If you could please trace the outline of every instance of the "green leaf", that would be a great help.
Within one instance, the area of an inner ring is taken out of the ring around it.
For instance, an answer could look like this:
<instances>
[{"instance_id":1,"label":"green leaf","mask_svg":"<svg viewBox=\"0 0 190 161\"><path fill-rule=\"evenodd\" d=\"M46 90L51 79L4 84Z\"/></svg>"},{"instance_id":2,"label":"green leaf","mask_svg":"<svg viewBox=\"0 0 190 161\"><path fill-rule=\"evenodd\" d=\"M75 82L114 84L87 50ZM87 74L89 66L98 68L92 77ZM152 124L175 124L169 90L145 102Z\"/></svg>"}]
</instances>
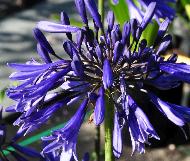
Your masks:
<instances>
[{"instance_id":1,"label":"green leaf","mask_svg":"<svg viewBox=\"0 0 190 161\"><path fill-rule=\"evenodd\" d=\"M75 19L70 19L70 21L71 25L79 27L82 27L83 25L83 23L79 21L78 21Z\"/></svg>"},{"instance_id":2,"label":"green leaf","mask_svg":"<svg viewBox=\"0 0 190 161\"><path fill-rule=\"evenodd\" d=\"M154 42L156 38L159 27L159 26L155 20L152 20L152 23L149 23L149 24L143 32L142 37L142 39L146 39L149 46L153 45Z\"/></svg>"},{"instance_id":3,"label":"green leaf","mask_svg":"<svg viewBox=\"0 0 190 161\"><path fill-rule=\"evenodd\" d=\"M5 88L1 90L0 91L0 103L2 103L5 97L6 88L5 90Z\"/></svg>"},{"instance_id":4,"label":"green leaf","mask_svg":"<svg viewBox=\"0 0 190 161\"><path fill-rule=\"evenodd\" d=\"M130 16L129 15L128 7L125 0L119 0L119 3L116 5L115 6L112 2L112 0L109 0L109 5L110 7L113 11L119 24L120 24L122 27L124 23L129 20Z\"/></svg>"},{"instance_id":5,"label":"green leaf","mask_svg":"<svg viewBox=\"0 0 190 161\"><path fill-rule=\"evenodd\" d=\"M180 1L182 5L185 9L187 15L190 20L190 1L188 0L182 0Z\"/></svg>"},{"instance_id":6,"label":"green leaf","mask_svg":"<svg viewBox=\"0 0 190 161\"><path fill-rule=\"evenodd\" d=\"M106 93L107 94L106 97L106 107L104 123L105 131L105 161L114 161L113 151L112 142L113 135L114 121L114 106L113 99L109 90L107 90Z\"/></svg>"}]
</instances>

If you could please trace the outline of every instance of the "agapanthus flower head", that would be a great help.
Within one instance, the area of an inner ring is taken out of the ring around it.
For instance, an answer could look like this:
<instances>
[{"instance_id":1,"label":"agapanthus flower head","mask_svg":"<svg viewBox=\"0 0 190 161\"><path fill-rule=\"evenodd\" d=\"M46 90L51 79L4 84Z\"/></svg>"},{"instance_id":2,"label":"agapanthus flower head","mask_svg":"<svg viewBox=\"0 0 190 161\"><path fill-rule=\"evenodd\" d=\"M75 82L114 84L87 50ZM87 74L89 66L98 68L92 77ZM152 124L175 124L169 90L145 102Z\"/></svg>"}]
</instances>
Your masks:
<instances>
[{"instance_id":1,"label":"agapanthus flower head","mask_svg":"<svg viewBox=\"0 0 190 161\"><path fill-rule=\"evenodd\" d=\"M115 117L114 121L113 152L118 159L122 152L122 130L125 125L128 127L132 140L133 152L137 152L144 153L145 144L149 144L149 137L159 139L159 137L151 124L142 107L136 103L136 93L142 93L148 97L150 102L152 102L161 112L163 114L177 125L182 126L188 121L189 112L188 108L164 102L153 94L150 87L166 90L178 86L182 81L190 83L190 66L183 63L176 63L177 55L174 54L166 60L160 55L166 51L171 42L171 36L166 34L166 31L170 21L167 19L161 23L156 39L152 46L148 46L146 40L141 38L142 33L150 22L155 13L157 4L154 2L150 4L142 20L132 19L124 24L123 29L115 21L113 12L109 12L107 19L107 27L103 27L100 14L99 14L94 0L75 0L76 6L79 13L84 24L82 28L71 26L69 22L69 17L62 11L60 23L44 21L40 21L34 31L35 37L38 43L38 53L43 62L32 60L24 64L9 64L9 66L14 68L19 71L12 74L9 78L23 82L19 86L10 88L7 92L8 96L16 101L17 104L8 108L9 111L18 112L23 113L15 123L20 126L19 132L23 132L27 133L35 129L47 121L53 114L57 110L76 101L84 100L73 117L68 122L66 126L53 132L51 136L43 138L44 142L49 143L43 150L44 154L50 153L58 151L60 155L68 158L68 160L73 157L77 161L76 148L76 144L79 131L85 116L86 112L90 112L93 117L93 122L98 126L102 124L104 120L106 109L106 97L111 97L114 104ZM68 40L63 41L63 47L68 58L64 59L56 54L43 34L40 30L53 33L66 33ZM87 16L87 10L93 21L94 29L90 28ZM76 40L72 37L72 33L76 35ZM102 34L98 36L100 29ZM93 105L93 109L88 105Z\"/></svg>"},{"instance_id":2,"label":"agapanthus flower head","mask_svg":"<svg viewBox=\"0 0 190 161\"><path fill-rule=\"evenodd\" d=\"M175 15L175 11L171 6L170 8L169 4L174 3L176 3L176 0L143 0L138 0L137 3L139 3L139 7L134 0L126 0L127 6L128 4L129 13L131 18L136 18L140 21L142 20L145 13L144 11L146 10L150 3L155 2L156 4L155 12L154 12L156 20L159 22L160 17L161 18L163 19L168 18L170 21L174 19ZM119 3L119 0L113 0L114 5L115 4Z\"/></svg>"}]
</instances>

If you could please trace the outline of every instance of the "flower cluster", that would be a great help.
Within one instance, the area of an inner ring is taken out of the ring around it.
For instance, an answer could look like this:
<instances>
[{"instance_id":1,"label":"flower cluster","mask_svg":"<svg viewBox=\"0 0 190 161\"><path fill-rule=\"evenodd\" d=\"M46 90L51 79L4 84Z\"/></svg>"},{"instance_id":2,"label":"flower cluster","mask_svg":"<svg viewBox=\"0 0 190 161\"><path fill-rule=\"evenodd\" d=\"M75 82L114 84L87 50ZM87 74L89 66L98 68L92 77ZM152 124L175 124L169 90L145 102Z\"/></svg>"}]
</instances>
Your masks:
<instances>
[{"instance_id":1,"label":"flower cluster","mask_svg":"<svg viewBox=\"0 0 190 161\"><path fill-rule=\"evenodd\" d=\"M149 0L138 0L138 4L139 3L141 8L138 7L134 1L135 0L126 0L127 5L128 5L130 16L132 18L136 18L140 21L141 21L145 12L142 10L147 8L151 2L156 2L157 4L157 6L155 10L155 17L158 22L159 22L159 19L162 18L164 19L167 18L171 20L173 20L175 16L175 10L168 5L170 3L174 3L177 1L175 0L153 0L155 1ZM116 4L120 1L118 0L113 0L113 3Z\"/></svg>"},{"instance_id":2,"label":"flower cluster","mask_svg":"<svg viewBox=\"0 0 190 161\"><path fill-rule=\"evenodd\" d=\"M166 33L169 23L169 19L167 19L160 24L159 30L155 41L152 46L148 46L146 40L140 37L154 15L158 12L157 6L163 6L162 1L149 3L149 1L143 1L148 7L141 21L136 19L132 19L124 24L123 29L115 22L113 12L108 12L107 19L107 28L104 27L99 14L94 0L75 0L76 6L84 24L82 28L71 26L69 18L65 12L61 12L61 19L60 23L44 21L40 21L34 31L34 36L37 41L37 51L42 61L41 63L33 59L24 64L19 64L11 63L9 66L19 71L14 73L9 77L14 80L18 80L22 82L19 86L10 88L7 92L8 96L17 102L17 104L8 108L7 111L14 112L20 112L21 116L15 121L14 125L20 125L19 133L28 133L36 129L47 121L53 114L57 110L76 101L83 100L75 115L70 119L64 127L53 132L51 136L45 137L41 140L47 145L43 150L44 156L54 152L59 157L69 161L72 157L77 161L76 149L77 137L85 117L87 111L92 111L88 104L93 103L93 121L97 126L101 125L104 120L106 109L106 97L112 98L114 105L114 111L115 115L113 137L113 152L115 157L119 158L122 152L122 139L121 135L123 127L126 125L130 133L133 148L132 152L144 153L145 149L145 144L149 144L149 137L160 139L143 110L136 102L136 93L142 93L148 97L150 102L165 116L175 124L182 127L186 123L190 121L190 109L188 108L165 102L159 98L151 91L151 87L165 90L177 87L182 81L190 83L190 66L183 63L176 63L177 55L174 54L166 60L160 55L166 51L171 42L171 36ZM69 59L64 59L57 55L41 31L41 30L53 33L66 33L68 40L64 41L63 47ZM90 28L86 10L88 11L93 20L94 30ZM76 34L76 40L72 35ZM99 37L100 30L102 35Z\"/></svg>"}]
</instances>

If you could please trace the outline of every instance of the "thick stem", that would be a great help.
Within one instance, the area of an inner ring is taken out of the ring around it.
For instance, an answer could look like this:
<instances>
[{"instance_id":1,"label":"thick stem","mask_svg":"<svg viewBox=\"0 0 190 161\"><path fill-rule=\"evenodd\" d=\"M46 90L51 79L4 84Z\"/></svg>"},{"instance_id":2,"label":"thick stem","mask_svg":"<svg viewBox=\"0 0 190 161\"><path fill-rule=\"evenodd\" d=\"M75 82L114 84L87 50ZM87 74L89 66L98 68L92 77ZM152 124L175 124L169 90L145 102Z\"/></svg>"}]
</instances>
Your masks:
<instances>
[{"instance_id":1,"label":"thick stem","mask_svg":"<svg viewBox=\"0 0 190 161\"><path fill-rule=\"evenodd\" d=\"M105 2L104 1L106 0L98 0L98 9L99 13L101 16L102 23L104 23L104 6L105 8L104 4Z\"/></svg>"},{"instance_id":2,"label":"thick stem","mask_svg":"<svg viewBox=\"0 0 190 161\"><path fill-rule=\"evenodd\" d=\"M104 17L105 19L104 14L105 0L98 0L98 9L100 16L101 14L101 20L104 27ZM102 30L100 30L99 35L98 33L99 37L103 34L104 34L104 31Z\"/></svg>"},{"instance_id":3,"label":"thick stem","mask_svg":"<svg viewBox=\"0 0 190 161\"><path fill-rule=\"evenodd\" d=\"M95 143L95 147L96 161L100 161L100 141L101 143L100 136L100 126L97 126L96 129ZM104 0L98 0L98 9L99 13L101 16L102 23L104 23ZM99 36L102 34L101 32Z\"/></svg>"},{"instance_id":4,"label":"thick stem","mask_svg":"<svg viewBox=\"0 0 190 161\"><path fill-rule=\"evenodd\" d=\"M114 103L112 98L109 94L109 96L107 96L106 101L106 106L105 119L104 123L105 121L105 161L114 161L113 150L112 142L113 138L114 118Z\"/></svg>"},{"instance_id":5,"label":"thick stem","mask_svg":"<svg viewBox=\"0 0 190 161\"><path fill-rule=\"evenodd\" d=\"M100 141L101 143L100 136L100 126L97 126L96 128L96 132L95 145L96 161L100 161Z\"/></svg>"}]
</instances>

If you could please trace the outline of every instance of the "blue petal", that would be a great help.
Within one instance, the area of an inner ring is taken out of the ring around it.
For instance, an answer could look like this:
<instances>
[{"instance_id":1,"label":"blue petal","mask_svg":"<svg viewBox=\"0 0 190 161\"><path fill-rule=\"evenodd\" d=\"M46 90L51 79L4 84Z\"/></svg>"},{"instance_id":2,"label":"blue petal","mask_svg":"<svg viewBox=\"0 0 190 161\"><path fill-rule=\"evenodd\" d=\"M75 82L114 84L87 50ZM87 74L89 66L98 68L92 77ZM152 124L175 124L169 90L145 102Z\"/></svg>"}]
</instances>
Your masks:
<instances>
[{"instance_id":1,"label":"blue petal","mask_svg":"<svg viewBox=\"0 0 190 161\"><path fill-rule=\"evenodd\" d=\"M66 25L70 25L70 21L68 15L67 16L66 12L62 11L64 12L61 12L61 17L60 15L61 19L61 24ZM66 33L66 34L68 38L68 39L72 41L72 34L70 33Z\"/></svg>"},{"instance_id":2,"label":"blue petal","mask_svg":"<svg viewBox=\"0 0 190 161\"><path fill-rule=\"evenodd\" d=\"M185 121L190 121L188 120L190 119L186 120L186 118L190 113L189 114L189 110L187 107L186 109L182 107L180 107L180 108L175 105L170 104L161 100L161 99L157 97L153 94L151 94L153 93L149 94L151 98L151 100L158 109L171 121L175 124L179 126L185 126L183 125L187 122ZM181 115L181 111L182 109L183 113ZM184 117L184 112L185 114L186 117Z\"/></svg>"},{"instance_id":3,"label":"blue petal","mask_svg":"<svg viewBox=\"0 0 190 161\"><path fill-rule=\"evenodd\" d=\"M66 12L62 11L64 12L61 12L61 17L60 15L61 23L64 25L70 25L70 21L68 15L67 16Z\"/></svg>"},{"instance_id":4,"label":"blue petal","mask_svg":"<svg viewBox=\"0 0 190 161\"><path fill-rule=\"evenodd\" d=\"M132 154L136 151L140 153L144 153L145 151L144 146L145 142L147 144L151 144L148 142L148 138L150 137L154 137L154 138L159 140L160 139L148 119L144 112L139 108L132 98L128 95L127 96L127 100L129 108L129 114L127 118L127 119L129 126L129 130L131 137L132 145L133 149Z\"/></svg>"},{"instance_id":5,"label":"blue petal","mask_svg":"<svg viewBox=\"0 0 190 161\"><path fill-rule=\"evenodd\" d=\"M94 123L97 125L99 125L103 122L105 113L105 102L104 98L105 100L104 96L105 98L104 93L105 92L102 86L99 90L99 97L97 99L94 112Z\"/></svg>"},{"instance_id":6,"label":"blue petal","mask_svg":"<svg viewBox=\"0 0 190 161\"><path fill-rule=\"evenodd\" d=\"M104 60L103 71L103 84L105 89L107 89L111 87L113 83L113 74L112 69L110 63L108 59L106 59Z\"/></svg>"},{"instance_id":7,"label":"blue petal","mask_svg":"<svg viewBox=\"0 0 190 161\"><path fill-rule=\"evenodd\" d=\"M86 107L88 103L88 99L85 99L80 106L78 110L75 114L68 122L65 126L65 127L59 130L54 131L54 133L61 131L61 132L67 134L62 137L71 137L70 134L74 135L74 136L78 134L74 132L79 132L78 131L84 119L84 117L86 113ZM74 128L74 131L73 130Z\"/></svg>"},{"instance_id":8,"label":"blue petal","mask_svg":"<svg viewBox=\"0 0 190 161\"><path fill-rule=\"evenodd\" d=\"M79 53L74 53L72 62L71 63L72 70L76 73L75 74L81 78L83 78L85 74L84 75L84 70L83 63L80 58L78 54Z\"/></svg>"},{"instance_id":9,"label":"blue petal","mask_svg":"<svg viewBox=\"0 0 190 161\"><path fill-rule=\"evenodd\" d=\"M123 51L123 47L124 48L122 44L121 44L118 40L114 46L113 54L114 54L113 58L113 62L116 63L117 63L117 62L122 55Z\"/></svg>"},{"instance_id":10,"label":"blue petal","mask_svg":"<svg viewBox=\"0 0 190 161\"><path fill-rule=\"evenodd\" d=\"M171 22L172 19L173 21L173 19L175 15L175 10L169 6L168 2L176 3L175 2L177 1L171 1L165 0L159 1L161 0L156 0L154 1L158 4L157 5L155 12L155 16L158 21L159 21L160 18L164 18L162 19L169 18ZM153 1L149 0L139 0L139 1L141 5L144 9L148 7L147 6Z\"/></svg>"},{"instance_id":11,"label":"blue petal","mask_svg":"<svg viewBox=\"0 0 190 161\"><path fill-rule=\"evenodd\" d=\"M164 63L160 63L160 68L161 70L174 76L175 78L185 82L190 83L190 65L188 65L181 63L174 63L162 62Z\"/></svg>"},{"instance_id":12,"label":"blue petal","mask_svg":"<svg viewBox=\"0 0 190 161\"><path fill-rule=\"evenodd\" d=\"M172 41L172 36L170 35L166 35L162 40L160 45L158 49L156 54L164 53L168 48Z\"/></svg>"},{"instance_id":13,"label":"blue petal","mask_svg":"<svg viewBox=\"0 0 190 161\"><path fill-rule=\"evenodd\" d=\"M156 38L155 43L154 45L157 46L159 44L166 32L170 23L170 21L167 17L159 26L159 30Z\"/></svg>"},{"instance_id":14,"label":"blue petal","mask_svg":"<svg viewBox=\"0 0 190 161\"><path fill-rule=\"evenodd\" d=\"M22 125L19 130L18 133L22 132L24 129L24 132L27 128L27 132L26 130L25 134L30 132L38 128L44 123L52 116L54 112L65 105L68 101L67 99L63 99L62 101L56 102L57 103L51 106L49 106L41 110L37 111L34 112L27 117L25 117L21 115L20 118L22 122Z\"/></svg>"},{"instance_id":15,"label":"blue petal","mask_svg":"<svg viewBox=\"0 0 190 161\"><path fill-rule=\"evenodd\" d=\"M137 39L137 36L141 36L136 34L138 33L137 30L139 29L138 24L139 26L139 21L138 23L137 19L131 19L130 22L131 27L131 31L132 35L135 40Z\"/></svg>"},{"instance_id":16,"label":"blue petal","mask_svg":"<svg viewBox=\"0 0 190 161\"><path fill-rule=\"evenodd\" d=\"M88 95L89 100L92 102L96 102L98 97L98 95L97 94L93 92L89 92Z\"/></svg>"},{"instance_id":17,"label":"blue petal","mask_svg":"<svg viewBox=\"0 0 190 161\"><path fill-rule=\"evenodd\" d=\"M8 63L8 66L17 70L25 72L32 72L33 71L34 72L38 70L45 70L49 68L51 66L49 64L45 64L41 65L41 64L36 65L30 64L22 64L12 63Z\"/></svg>"},{"instance_id":18,"label":"blue petal","mask_svg":"<svg viewBox=\"0 0 190 161\"><path fill-rule=\"evenodd\" d=\"M117 24L115 24L112 31L111 32L112 45L113 44L117 43L116 42L121 40L122 36L120 29L120 26Z\"/></svg>"},{"instance_id":19,"label":"blue petal","mask_svg":"<svg viewBox=\"0 0 190 161\"><path fill-rule=\"evenodd\" d=\"M73 58L73 54L76 53L77 53L76 46L72 43L74 42L69 41L65 41L63 44L63 47L66 53L68 54L71 59Z\"/></svg>"},{"instance_id":20,"label":"blue petal","mask_svg":"<svg viewBox=\"0 0 190 161\"><path fill-rule=\"evenodd\" d=\"M60 144L58 140L56 140L54 141L49 144L43 149L43 153L48 153L54 151L64 145L63 144L63 143L60 142Z\"/></svg>"},{"instance_id":21,"label":"blue petal","mask_svg":"<svg viewBox=\"0 0 190 161\"><path fill-rule=\"evenodd\" d=\"M114 123L113 139L113 152L115 156L115 157L120 158L122 151L122 136L121 134L122 130L119 124L118 119L119 119L118 114L119 113L115 112Z\"/></svg>"},{"instance_id":22,"label":"blue petal","mask_svg":"<svg viewBox=\"0 0 190 161\"><path fill-rule=\"evenodd\" d=\"M108 30L111 31L113 28L115 19L113 11L109 11L107 17L108 26Z\"/></svg>"},{"instance_id":23,"label":"blue petal","mask_svg":"<svg viewBox=\"0 0 190 161\"><path fill-rule=\"evenodd\" d=\"M168 90L172 88L175 88L181 84L181 83L178 79L177 80L175 76L166 74L164 74L160 76L154 79L155 78L146 81L146 83L156 87L157 88L163 90Z\"/></svg>"},{"instance_id":24,"label":"blue petal","mask_svg":"<svg viewBox=\"0 0 190 161\"><path fill-rule=\"evenodd\" d=\"M35 39L36 39L41 46L46 49L49 53L54 54L55 53L53 49L49 43L46 38L43 34L38 28L34 28L33 32L34 34Z\"/></svg>"},{"instance_id":25,"label":"blue petal","mask_svg":"<svg viewBox=\"0 0 190 161\"><path fill-rule=\"evenodd\" d=\"M56 23L45 21L40 21L39 23L38 21L37 27L42 30L45 31L55 33L63 33L72 32L70 33L74 32L74 33L78 31L79 30L81 30L77 27L76 27L69 25L64 25Z\"/></svg>"},{"instance_id":26,"label":"blue petal","mask_svg":"<svg viewBox=\"0 0 190 161\"><path fill-rule=\"evenodd\" d=\"M141 23L140 25L142 29L143 30L144 30L148 24L148 22L149 24L155 12L156 6L156 2L151 2L148 6L147 10L146 8L146 13L145 13Z\"/></svg>"},{"instance_id":27,"label":"blue petal","mask_svg":"<svg viewBox=\"0 0 190 161\"><path fill-rule=\"evenodd\" d=\"M98 10L96 4L94 0L84 0L87 8L89 12L94 20L96 24L99 28L103 29L103 26L101 21L101 17L99 13L98 14Z\"/></svg>"},{"instance_id":28,"label":"blue petal","mask_svg":"<svg viewBox=\"0 0 190 161\"><path fill-rule=\"evenodd\" d=\"M126 22L123 27L122 38L122 43L125 47L126 44L128 48L130 44L130 37L131 27L129 22Z\"/></svg>"},{"instance_id":29,"label":"blue petal","mask_svg":"<svg viewBox=\"0 0 190 161\"><path fill-rule=\"evenodd\" d=\"M63 149L61 153L60 160L61 161L74 161L72 160L79 161L74 159L73 158L73 149L65 150Z\"/></svg>"},{"instance_id":30,"label":"blue petal","mask_svg":"<svg viewBox=\"0 0 190 161\"><path fill-rule=\"evenodd\" d=\"M53 131L52 135L47 137L42 138L43 141L44 139L47 143L47 140L53 140L53 142L48 145L43 149L43 153L48 153L54 151L55 151L60 148L62 149L62 151L61 158L65 158L66 160L70 161L73 155L76 161L77 157L76 156L76 143L78 135L80 128L85 116L86 112L86 108L88 103L88 99L85 99L75 114L67 123L63 128Z\"/></svg>"},{"instance_id":31,"label":"blue petal","mask_svg":"<svg viewBox=\"0 0 190 161\"><path fill-rule=\"evenodd\" d=\"M103 55L101 49L99 45L97 45L95 49L96 54L98 58L99 62L102 62L103 58Z\"/></svg>"},{"instance_id":32,"label":"blue petal","mask_svg":"<svg viewBox=\"0 0 190 161\"><path fill-rule=\"evenodd\" d=\"M37 50L38 54L41 58L46 64L51 63L52 63L52 62L47 50L38 43L37 46Z\"/></svg>"},{"instance_id":33,"label":"blue petal","mask_svg":"<svg viewBox=\"0 0 190 161\"><path fill-rule=\"evenodd\" d=\"M86 13L85 5L84 0L75 0L75 3L78 11L83 21L86 25L88 25L88 21Z\"/></svg>"},{"instance_id":34,"label":"blue petal","mask_svg":"<svg viewBox=\"0 0 190 161\"><path fill-rule=\"evenodd\" d=\"M84 38L84 34L83 30L79 30L77 33L77 42L76 42L79 49L80 51L81 47L81 46L83 42Z\"/></svg>"},{"instance_id":35,"label":"blue petal","mask_svg":"<svg viewBox=\"0 0 190 161\"><path fill-rule=\"evenodd\" d=\"M24 80L28 79L32 77L37 77L40 73L41 75L41 71L36 71L32 72L15 72L10 75L9 78L13 80Z\"/></svg>"},{"instance_id":36,"label":"blue petal","mask_svg":"<svg viewBox=\"0 0 190 161\"><path fill-rule=\"evenodd\" d=\"M140 23L142 20L142 16L143 18L142 11L134 4L133 0L126 0L127 5L128 5L130 17L130 19L134 19L134 18L138 20Z\"/></svg>"}]
</instances>

